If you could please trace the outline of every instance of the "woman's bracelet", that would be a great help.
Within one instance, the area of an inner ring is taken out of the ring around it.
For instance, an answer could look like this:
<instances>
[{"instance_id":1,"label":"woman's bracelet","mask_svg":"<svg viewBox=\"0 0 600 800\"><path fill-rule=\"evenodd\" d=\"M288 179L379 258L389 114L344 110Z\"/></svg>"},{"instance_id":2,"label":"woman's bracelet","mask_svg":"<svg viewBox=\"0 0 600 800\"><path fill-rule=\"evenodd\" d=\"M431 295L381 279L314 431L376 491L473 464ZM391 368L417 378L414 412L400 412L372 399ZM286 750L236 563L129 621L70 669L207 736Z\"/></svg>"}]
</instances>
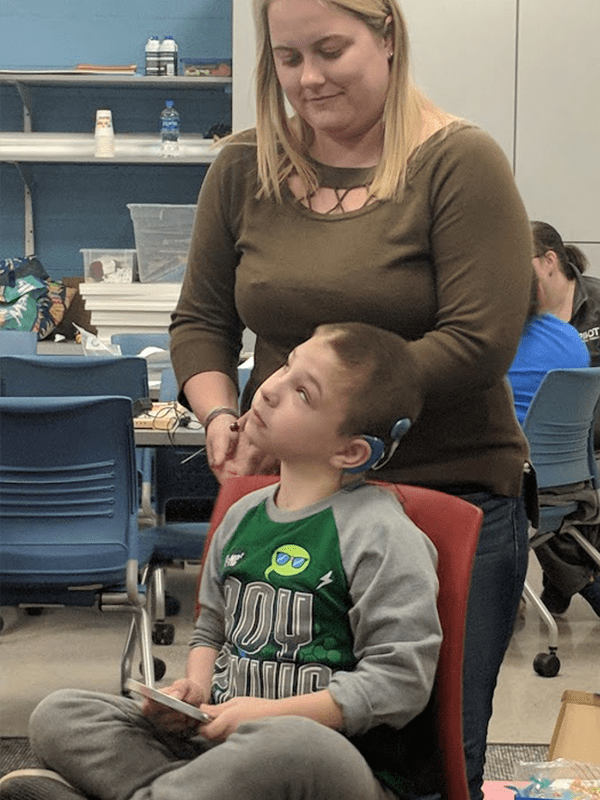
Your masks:
<instances>
[{"instance_id":1,"label":"woman's bracelet","mask_svg":"<svg viewBox=\"0 0 600 800\"><path fill-rule=\"evenodd\" d=\"M204 429L206 433L210 424L215 418L221 415L226 414L234 417L236 421L238 420L240 415L237 410L229 407L218 407L209 412L204 422Z\"/></svg>"}]
</instances>

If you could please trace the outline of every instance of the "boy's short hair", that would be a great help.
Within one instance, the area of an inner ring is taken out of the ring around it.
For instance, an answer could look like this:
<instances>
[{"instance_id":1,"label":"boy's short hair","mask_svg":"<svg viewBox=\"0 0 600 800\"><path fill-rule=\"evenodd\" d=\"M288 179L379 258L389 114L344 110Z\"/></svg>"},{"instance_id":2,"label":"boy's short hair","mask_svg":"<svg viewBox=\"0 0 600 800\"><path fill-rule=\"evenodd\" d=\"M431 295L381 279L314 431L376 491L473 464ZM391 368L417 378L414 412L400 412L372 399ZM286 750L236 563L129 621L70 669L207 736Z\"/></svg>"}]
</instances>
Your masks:
<instances>
[{"instance_id":1,"label":"boy's short hair","mask_svg":"<svg viewBox=\"0 0 600 800\"><path fill-rule=\"evenodd\" d=\"M406 417L414 424L422 406L422 392L416 363L410 351L408 342L397 334L365 323L350 322L319 325L313 335L325 335L343 365L354 374L350 386L346 419L339 432L349 436L367 434L381 438L387 446L391 441L390 431L397 420Z\"/></svg>"}]
</instances>

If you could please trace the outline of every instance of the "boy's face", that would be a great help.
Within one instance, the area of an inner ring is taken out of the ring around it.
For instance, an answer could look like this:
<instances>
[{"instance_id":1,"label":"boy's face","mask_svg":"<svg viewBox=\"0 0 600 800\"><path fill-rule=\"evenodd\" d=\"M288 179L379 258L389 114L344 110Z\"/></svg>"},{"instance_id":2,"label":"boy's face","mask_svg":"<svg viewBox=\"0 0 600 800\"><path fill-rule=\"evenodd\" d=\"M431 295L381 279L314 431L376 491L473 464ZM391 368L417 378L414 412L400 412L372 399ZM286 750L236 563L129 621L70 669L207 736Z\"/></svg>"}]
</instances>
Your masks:
<instances>
[{"instance_id":1,"label":"boy's face","mask_svg":"<svg viewBox=\"0 0 600 800\"><path fill-rule=\"evenodd\" d=\"M295 348L288 358L287 363L265 381L259 388L254 397L245 430L253 444L284 462L325 463L347 443L348 438L339 433L341 424L345 421L348 393L351 377L336 355L326 336L317 335Z\"/></svg>"}]
</instances>

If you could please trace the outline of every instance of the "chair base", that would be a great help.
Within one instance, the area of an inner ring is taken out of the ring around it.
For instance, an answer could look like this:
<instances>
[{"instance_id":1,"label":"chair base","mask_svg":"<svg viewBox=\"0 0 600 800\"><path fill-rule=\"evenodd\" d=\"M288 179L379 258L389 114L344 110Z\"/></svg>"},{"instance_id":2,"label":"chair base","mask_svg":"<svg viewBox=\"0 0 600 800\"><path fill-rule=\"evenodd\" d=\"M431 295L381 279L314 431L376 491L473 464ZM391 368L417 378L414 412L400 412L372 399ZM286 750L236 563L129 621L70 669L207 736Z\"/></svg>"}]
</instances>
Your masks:
<instances>
[{"instance_id":1,"label":"chair base","mask_svg":"<svg viewBox=\"0 0 600 800\"><path fill-rule=\"evenodd\" d=\"M526 598L534 607L541 618L548 628L548 653L539 653L535 658L533 662L533 668L541 677L555 677L558 673L560 669L560 661L557 655L558 647L558 628L556 622L546 607L538 596L533 590L526 580L523 589L523 594Z\"/></svg>"}]
</instances>

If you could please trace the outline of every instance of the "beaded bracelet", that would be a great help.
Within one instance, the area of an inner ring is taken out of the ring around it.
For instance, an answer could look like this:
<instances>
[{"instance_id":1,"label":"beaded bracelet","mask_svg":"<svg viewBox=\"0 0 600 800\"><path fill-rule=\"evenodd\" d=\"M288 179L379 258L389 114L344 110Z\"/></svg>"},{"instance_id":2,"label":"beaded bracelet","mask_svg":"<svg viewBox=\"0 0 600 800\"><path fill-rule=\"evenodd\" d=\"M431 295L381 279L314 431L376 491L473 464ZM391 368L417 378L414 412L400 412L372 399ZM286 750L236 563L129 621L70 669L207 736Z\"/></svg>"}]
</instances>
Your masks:
<instances>
[{"instance_id":1,"label":"beaded bracelet","mask_svg":"<svg viewBox=\"0 0 600 800\"><path fill-rule=\"evenodd\" d=\"M235 417L236 421L239 419L239 413L235 409L228 407L217 407L210 412L207 416L204 423L204 429L206 433L209 425L216 417L220 415L225 414Z\"/></svg>"}]
</instances>

